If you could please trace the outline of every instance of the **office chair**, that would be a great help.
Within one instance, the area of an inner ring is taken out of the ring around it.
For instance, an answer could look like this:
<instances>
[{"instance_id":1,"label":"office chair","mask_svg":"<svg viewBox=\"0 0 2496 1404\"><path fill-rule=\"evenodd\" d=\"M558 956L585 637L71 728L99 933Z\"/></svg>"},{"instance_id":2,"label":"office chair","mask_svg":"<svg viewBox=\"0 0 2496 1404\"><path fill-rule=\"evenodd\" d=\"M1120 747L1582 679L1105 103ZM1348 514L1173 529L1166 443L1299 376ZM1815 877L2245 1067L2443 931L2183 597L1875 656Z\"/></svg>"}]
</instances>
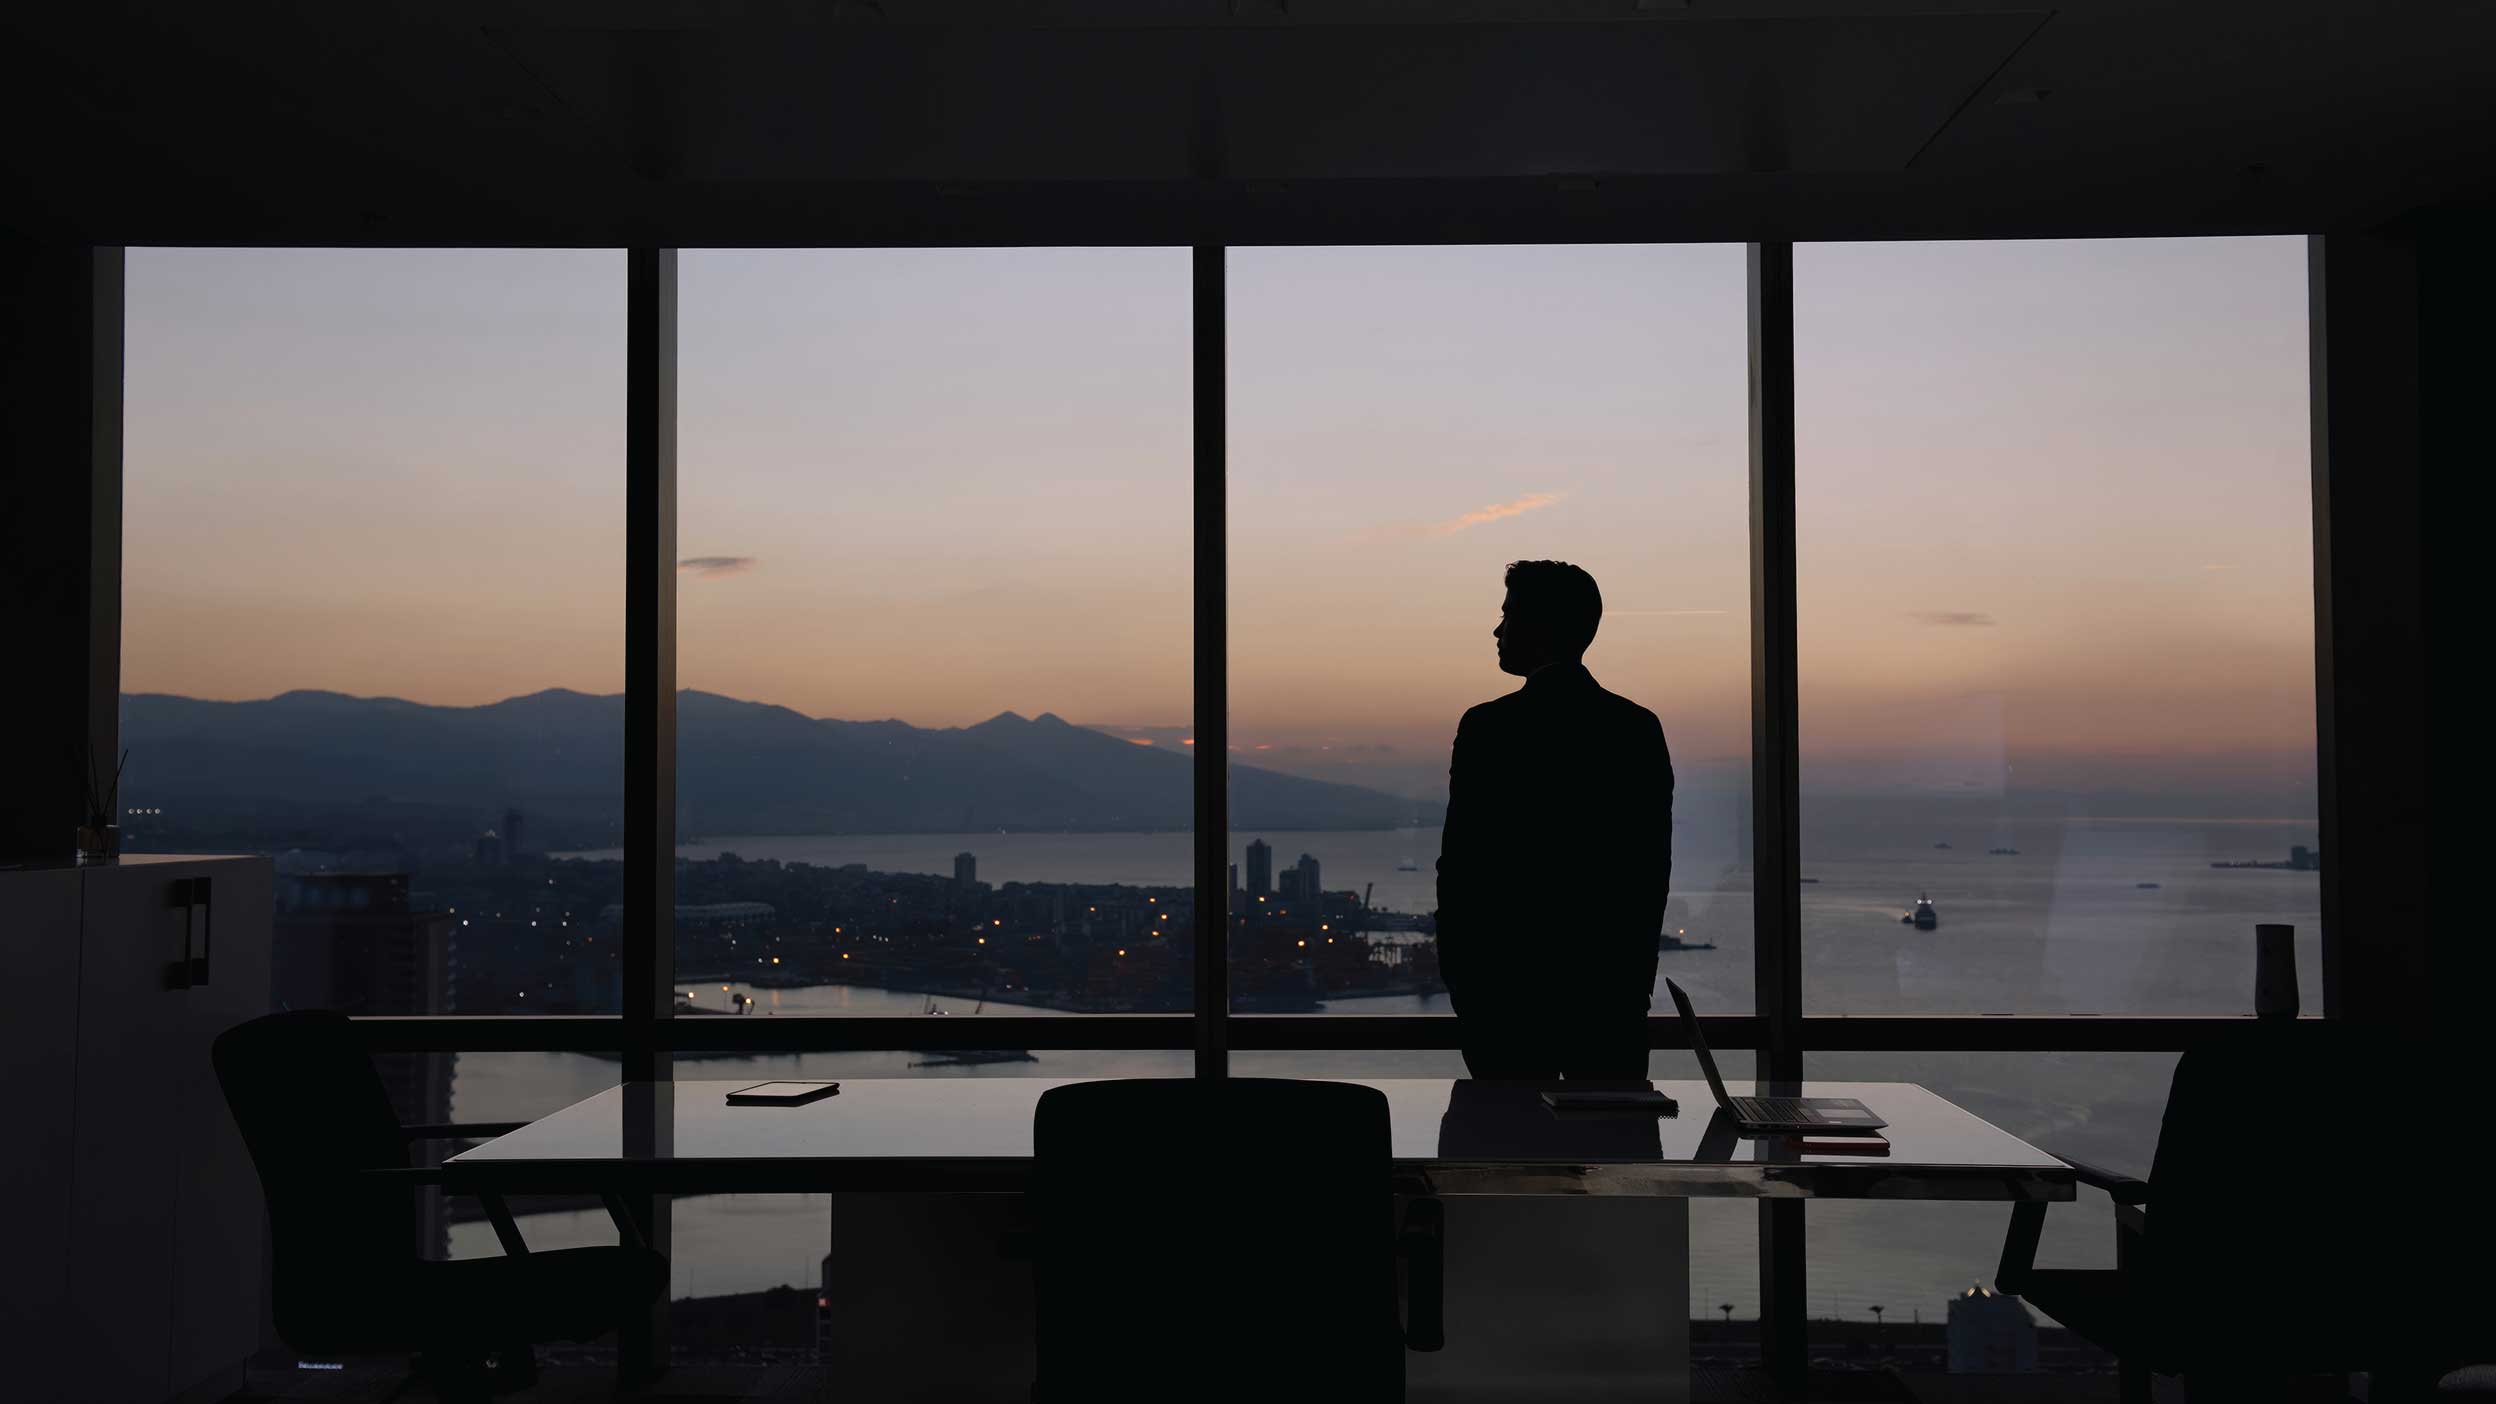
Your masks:
<instances>
[{"instance_id":1,"label":"office chair","mask_svg":"<svg viewBox=\"0 0 2496 1404\"><path fill-rule=\"evenodd\" d=\"M1398 1400L1404 1395L1404 1351L1439 1349L1442 1273L1436 1200L1413 1200L1399 1235L1391 1186L1388 1103L1377 1090L1348 1084L1254 1079L1150 1079L1072 1084L1044 1092L1034 1116L1038 1377L1032 1396L1042 1404L1156 1400ZM1397 1320L1397 1258L1405 1256L1410 1329Z\"/></svg>"},{"instance_id":2,"label":"office chair","mask_svg":"<svg viewBox=\"0 0 2496 1404\"><path fill-rule=\"evenodd\" d=\"M2423 1389L2441 1372L2489 1355L2470 1291L2445 1287L2453 1269L2485 1262L2489 1236L2474 1174L2452 1159L2439 1182L2435 1147L2480 1116L2455 1065L2363 1030L2311 1023L2255 1027L2183 1055L2175 1072L2149 1179L2123 1176L2065 1156L2083 1184L2107 1193L2117 1208L2117 1267L2111 1270L2038 1269L2032 1266L2047 1205L2016 1205L1996 1281L1998 1289L2021 1297L2119 1358L2125 1401L2148 1401L2150 1373L2182 1375L2194 1398L2284 1398L2289 1377L2375 1372L2375 1400ZM2463 1092L2461 1107L2437 1107L2436 1084Z\"/></svg>"},{"instance_id":3,"label":"office chair","mask_svg":"<svg viewBox=\"0 0 2496 1404\"><path fill-rule=\"evenodd\" d=\"M667 1267L662 1255L638 1244L529 1253L499 1201L488 1203L506 1257L432 1262L419 1257L415 1186L365 1172L409 1166L408 1143L446 1129L400 1126L383 1084L344 1015L330 1011L291 1011L259 1017L223 1032L213 1044L214 1070L264 1186L272 1237L274 1309L277 1332L290 1348L310 1356L407 1353L418 1356L417 1372L447 1398L474 1398L533 1379L530 1345L552 1339L586 1340L604 1334L664 1291Z\"/></svg>"}]
</instances>

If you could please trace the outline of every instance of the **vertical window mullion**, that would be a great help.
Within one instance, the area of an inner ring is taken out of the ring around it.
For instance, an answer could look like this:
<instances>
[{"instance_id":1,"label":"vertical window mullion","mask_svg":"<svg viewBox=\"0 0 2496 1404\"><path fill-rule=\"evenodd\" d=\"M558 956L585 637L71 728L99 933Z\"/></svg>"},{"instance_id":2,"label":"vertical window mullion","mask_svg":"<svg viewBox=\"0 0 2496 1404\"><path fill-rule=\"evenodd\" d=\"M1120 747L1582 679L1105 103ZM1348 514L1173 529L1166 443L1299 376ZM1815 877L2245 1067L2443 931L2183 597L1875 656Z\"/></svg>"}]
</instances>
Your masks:
<instances>
[{"instance_id":1,"label":"vertical window mullion","mask_svg":"<svg viewBox=\"0 0 2496 1404\"><path fill-rule=\"evenodd\" d=\"M1755 1001L1760 1030L1757 1067L1763 1081L1798 1083L1802 1076L1798 787L1799 758L1793 302L1793 244L1753 242L1747 250L1752 650ZM1805 1365L1804 1202L1766 1199L1759 1206L1763 1365L1781 1385L1799 1385Z\"/></svg>"},{"instance_id":2,"label":"vertical window mullion","mask_svg":"<svg viewBox=\"0 0 2496 1404\"><path fill-rule=\"evenodd\" d=\"M1193 257L1193 655L1193 710L1195 826L1194 1039L1196 1076L1213 1078L1228 1075L1228 913L1226 457L1227 391L1225 248L1198 245Z\"/></svg>"},{"instance_id":3,"label":"vertical window mullion","mask_svg":"<svg viewBox=\"0 0 2496 1404\"><path fill-rule=\"evenodd\" d=\"M625 713L624 914L621 982L625 1081L663 1080L672 1075L659 1021L669 1016L673 1006L676 719L676 250L635 247L628 251L626 695Z\"/></svg>"}]
</instances>

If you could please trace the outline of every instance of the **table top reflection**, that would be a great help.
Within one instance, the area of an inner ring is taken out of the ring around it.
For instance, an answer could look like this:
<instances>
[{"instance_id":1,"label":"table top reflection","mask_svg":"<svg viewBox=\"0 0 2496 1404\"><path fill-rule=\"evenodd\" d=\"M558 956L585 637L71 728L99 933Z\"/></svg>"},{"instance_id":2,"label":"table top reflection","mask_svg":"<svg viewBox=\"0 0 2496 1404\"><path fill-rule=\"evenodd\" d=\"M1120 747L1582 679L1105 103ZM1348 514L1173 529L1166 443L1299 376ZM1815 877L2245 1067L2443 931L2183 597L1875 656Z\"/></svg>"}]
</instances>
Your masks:
<instances>
[{"instance_id":1,"label":"table top reflection","mask_svg":"<svg viewBox=\"0 0 2496 1404\"><path fill-rule=\"evenodd\" d=\"M2064 1163L1917 1084L1809 1081L1799 1095L1859 1098L1889 1121L1887 1156L1799 1155L1785 1137L1739 1137L1702 1082L1655 1082L1681 1105L1675 1117L1553 1112L1540 1098L1544 1085L1429 1079L1361 1081L1387 1097L1396 1170L1416 1187L1440 1194L1551 1194L2027 1200L2070 1199L2075 1179ZM1018 1190L1029 1177L1034 1109L1046 1089L1078 1078L843 1079L839 1095L799 1106L730 1106L725 1097L752 1080L624 1084L451 1158L439 1172L447 1186L509 1193L633 1189L670 1193L803 1191L968 1192Z\"/></svg>"}]
</instances>

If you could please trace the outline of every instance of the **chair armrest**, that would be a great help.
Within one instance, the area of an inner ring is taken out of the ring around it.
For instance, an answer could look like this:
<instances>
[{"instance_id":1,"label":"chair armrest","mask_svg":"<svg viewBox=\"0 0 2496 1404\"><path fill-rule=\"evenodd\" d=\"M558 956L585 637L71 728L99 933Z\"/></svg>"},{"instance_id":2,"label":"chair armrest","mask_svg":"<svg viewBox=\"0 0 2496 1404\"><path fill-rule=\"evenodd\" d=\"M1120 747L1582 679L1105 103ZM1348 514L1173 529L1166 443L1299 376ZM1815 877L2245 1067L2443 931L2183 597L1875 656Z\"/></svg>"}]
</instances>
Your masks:
<instances>
[{"instance_id":1,"label":"chair armrest","mask_svg":"<svg viewBox=\"0 0 2496 1404\"><path fill-rule=\"evenodd\" d=\"M2050 1152L2072 1169L2081 1182L2106 1192L2116 1205L2139 1205L2147 1202L2150 1187L2147 1181L2117 1173L2059 1152Z\"/></svg>"},{"instance_id":2,"label":"chair armrest","mask_svg":"<svg viewBox=\"0 0 2496 1404\"><path fill-rule=\"evenodd\" d=\"M1418 1197L1409 1201L1396 1249L1406 1260L1407 1321L1404 1340L1410 1350L1436 1353L1444 1347L1444 1206L1436 1198Z\"/></svg>"},{"instance_id":3,"label":"chair armrest","mask_svg":"<svg viewBox=\"0 0 2496 1404\"><path fill-rule=\"evenodd\" d=\"M530 1124L525 1122L503 1122L499 1123L434 1123L405 1125L400 1128L401 1139L410 1141L436 1139L487 1140L519 1130Z\"/></svg>"}]
</instances>

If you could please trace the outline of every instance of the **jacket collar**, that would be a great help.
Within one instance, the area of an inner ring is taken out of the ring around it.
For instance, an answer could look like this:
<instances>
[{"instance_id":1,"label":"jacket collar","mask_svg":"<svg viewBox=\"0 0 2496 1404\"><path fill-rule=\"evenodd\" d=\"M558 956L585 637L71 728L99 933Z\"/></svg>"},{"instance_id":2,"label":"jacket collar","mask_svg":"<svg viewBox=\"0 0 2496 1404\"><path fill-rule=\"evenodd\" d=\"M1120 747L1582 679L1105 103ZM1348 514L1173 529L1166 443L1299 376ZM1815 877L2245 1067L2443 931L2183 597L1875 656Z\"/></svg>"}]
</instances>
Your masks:
<instances>
[{"instance_id":1,"label":"jacket collar","mask_svg":"<svg viewBox=\"0 0 2496 1404\"><path fill-rule=\"evenodd\" d=\"M1595 685L1590 672L1580 661L1550 663L1530 674L1521 690L1526 692L1560 690L1571 690Z\"/></svg>"}]
</instances>

